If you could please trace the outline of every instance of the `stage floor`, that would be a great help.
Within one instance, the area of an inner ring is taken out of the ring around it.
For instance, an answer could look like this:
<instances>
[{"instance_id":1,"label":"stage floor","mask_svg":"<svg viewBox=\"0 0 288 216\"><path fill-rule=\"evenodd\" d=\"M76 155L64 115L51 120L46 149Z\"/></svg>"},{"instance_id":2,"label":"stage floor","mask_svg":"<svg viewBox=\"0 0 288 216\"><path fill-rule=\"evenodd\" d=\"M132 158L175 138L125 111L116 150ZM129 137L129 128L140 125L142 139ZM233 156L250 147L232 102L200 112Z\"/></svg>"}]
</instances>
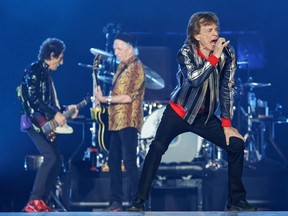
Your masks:
<instances>
[{"instance_id":1,"label":"stage floor","mask_svg":"<svg viewBox=\"0 0 288 216\"><path fill-rule=\"evenodd\" d=\"M44 215L52 216L82 216L286 216L288 215L288 211L271 211L263 212L265 211L259 212L261 211L255 212L216 212L218 211L212 212L205 211L199 212L200 211L183 212L179 212L168 211L164 212L146 212L141 213L121 212L60 212L26 213L21 213L9 212L5 213L5 212L0 213L0 216L34 216L46 216Z\"/></svg>"}]
</instances>

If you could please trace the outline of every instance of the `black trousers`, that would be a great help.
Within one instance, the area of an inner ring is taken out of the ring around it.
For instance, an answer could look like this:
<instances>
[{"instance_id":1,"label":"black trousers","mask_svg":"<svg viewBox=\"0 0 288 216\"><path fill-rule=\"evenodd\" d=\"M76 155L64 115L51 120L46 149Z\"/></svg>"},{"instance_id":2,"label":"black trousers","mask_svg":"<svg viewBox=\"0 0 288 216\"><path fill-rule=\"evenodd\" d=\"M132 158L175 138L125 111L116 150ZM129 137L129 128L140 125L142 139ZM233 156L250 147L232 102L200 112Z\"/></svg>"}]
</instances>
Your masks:
<instances>
[{"instance_id":1,"label":"black trousers","mask_svg":"<svg viewBox=\"0 0 288 216\"><path fill-rule=\"evenodd\" d=\"M35 178L32 192L30 196L29 200L36 200L43 199L44 201L48 198L51 191L57 179L57 177L61 168L62 161L59 146L56 142L51 142L47 140L43 133L38 133L32 128L27 131L29 136L34 143L39 152L44 158L44 160L38 170Z\"/></svg>"},{"instance_id":2,"label":"black trousers","mask_svg":"<svg viewBox=\"0 0 288 216\"><path fill-rule=\"evenodd\" d=\"M168 105L165 110L158 128L154 139L151 144L147 155L145 159L138 187L138 191L136 197L146 200L148 198L152 182L155 177L157 171L160 163L162 155L166 152L172 140L178 135L185 132L192 132L217 145L227 151L228 155L228 203L234 203L241 200L246 200L246 192L242 182L242 178L244 158L244 143L241 139L234 137L230 138L230 143L227 147L224 132L220 119L215 116L211 117L205 125L207 118L207 114L198 114L193 124L191 125L177 115L173 109Z\"/></svg>"},{"instance_id":3,"label":"black trousers","mask_svg":"<svg viewBox=\"0 0 288 216\"><path fill-rule=\"evenodd\" d=\"M119 131L111 131L111 137L108 162L109 167L110 183L110 187L111 191L110 196L110 205L114 201L121 203L123 198L123 174L121 168L122 160L123 158L124 165L126 170L126 174L128 178L128 198L131 199L136 193L137 189L137 185L139 178L138 174L137 159L138 132L136 128L129 127L123 129Z\"/></svg>"}]
</instances>

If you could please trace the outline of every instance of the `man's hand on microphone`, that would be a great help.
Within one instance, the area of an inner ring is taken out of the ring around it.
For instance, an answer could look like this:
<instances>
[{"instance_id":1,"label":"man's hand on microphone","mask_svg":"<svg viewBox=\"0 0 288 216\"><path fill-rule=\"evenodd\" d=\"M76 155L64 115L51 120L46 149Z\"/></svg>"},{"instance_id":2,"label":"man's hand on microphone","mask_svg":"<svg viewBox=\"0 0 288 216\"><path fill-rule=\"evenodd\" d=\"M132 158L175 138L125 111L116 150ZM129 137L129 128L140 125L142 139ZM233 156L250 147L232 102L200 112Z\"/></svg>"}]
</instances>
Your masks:
<instances>
[{"instance_id":1,"label":"man's hand on microphone","mask_svg":"<svg viewBox=\"0 0 288 216\"><path fill-rule=\"evenodd\" d=\"M217 40L213 54L218 58L220 58L224 48L225 47L230 43L230 40L226 41L226 39L221 37Z\"/></svg>"}]
</instances>

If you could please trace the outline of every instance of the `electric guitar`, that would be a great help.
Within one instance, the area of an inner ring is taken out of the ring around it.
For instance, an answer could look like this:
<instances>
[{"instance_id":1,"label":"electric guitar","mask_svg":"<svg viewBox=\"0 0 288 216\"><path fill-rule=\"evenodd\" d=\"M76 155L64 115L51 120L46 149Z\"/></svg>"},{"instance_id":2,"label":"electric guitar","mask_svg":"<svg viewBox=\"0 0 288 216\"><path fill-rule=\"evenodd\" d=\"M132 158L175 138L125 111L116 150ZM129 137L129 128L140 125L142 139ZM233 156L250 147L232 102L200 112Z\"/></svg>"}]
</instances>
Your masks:
<instances>
[{"instance_id":1,"label":"electric guitar","mask_svg":"<svg viewBox=\"0 0 288 216\"><path fill-rule=\"evenodd\" d=\"M95 105L95 103L93 103L93 109L95 112L95 118L98 123L97 141L101 149L102 149L108 152L109 150L109 138L110 134L108 130L108 111L107 107L103 104ZM97 71L100 65L100 59L101 55L100 54L95 56L93 63L93 87L94 91L97 91L98 82Z\"/></svg>"},{"instance_id":2,"label":"electric guitar","mask_svg":"<svg viewBox=\"0 0 288 216\"><path fill-rule=\"evenodd\" d=\"M46 135L47 139L49 139L52 143L55 139L57 134L69 134L73 133L73 128L66 124L63 126L59 126L55 119L48 120L48 119L41 114L36 112L36 113L33 114L34 123L38 126L39 126L42 132ZM86 106L90 100L90 98L88 95L86 98L76 105L77 109L79 110ZM71 109L63 113L64 117L67 119L68 119L75 113L75 109Z\"/></svg>"}]
</instances>

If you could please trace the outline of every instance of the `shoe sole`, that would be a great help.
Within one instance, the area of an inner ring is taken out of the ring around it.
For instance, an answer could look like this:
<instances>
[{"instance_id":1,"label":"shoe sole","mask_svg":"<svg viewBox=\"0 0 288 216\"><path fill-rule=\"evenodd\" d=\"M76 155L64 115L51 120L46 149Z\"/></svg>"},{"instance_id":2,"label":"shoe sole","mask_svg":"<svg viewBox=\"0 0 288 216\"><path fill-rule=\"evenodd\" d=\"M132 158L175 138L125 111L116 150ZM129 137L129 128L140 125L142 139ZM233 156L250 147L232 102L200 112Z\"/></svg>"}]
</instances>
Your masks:
<instances>
[{"instance_id":1,"label":"shoe sole","mask_svg":"<svg viewBox=\"0 0 288 216\"><path fill-rule=\"evenodd\" d=\"M236 211L240 212L247 211L257 211L257 209L246 209L234 207L233 207L229 209L227 208L226 207L224 211Z\"/></svg>"}]
</instances>

